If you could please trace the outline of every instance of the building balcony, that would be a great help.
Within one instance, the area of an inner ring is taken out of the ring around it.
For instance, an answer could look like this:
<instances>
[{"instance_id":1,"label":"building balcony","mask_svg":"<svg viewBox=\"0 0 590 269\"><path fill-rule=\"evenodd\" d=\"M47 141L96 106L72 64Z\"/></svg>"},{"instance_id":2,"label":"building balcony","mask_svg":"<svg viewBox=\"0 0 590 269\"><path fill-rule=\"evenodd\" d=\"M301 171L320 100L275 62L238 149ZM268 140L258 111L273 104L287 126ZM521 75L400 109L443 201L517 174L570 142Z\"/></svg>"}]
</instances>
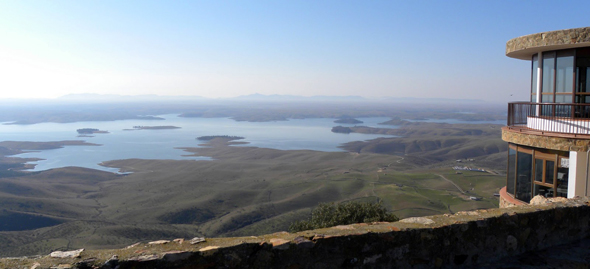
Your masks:
<instances>
[{"instance_id":1,"label":"building balcony","mask_svg":"<svg viewBox=\"0 0 590 269\"><path fill-rule=\"evenodd\" d=\"M586 151L590 146L590 104L558 103L542 103L520 102L508 103L508 111L507 126L503 128L502 139L508 142L521 145L564 151Z\"/></svg>"},{"instance_id":2,"label":"building balcony","mask_svg":"<svg viewBox=\"0 0 590 269\"><path fill-rule=\"evenodd\" d=\"M590 139L590 104L556 103L541 103L519 102L508 103L508 115L507 124L508 128L524 132L529 132L544 135L556 136L574 138Z\"/></svg>"}]
</instances>

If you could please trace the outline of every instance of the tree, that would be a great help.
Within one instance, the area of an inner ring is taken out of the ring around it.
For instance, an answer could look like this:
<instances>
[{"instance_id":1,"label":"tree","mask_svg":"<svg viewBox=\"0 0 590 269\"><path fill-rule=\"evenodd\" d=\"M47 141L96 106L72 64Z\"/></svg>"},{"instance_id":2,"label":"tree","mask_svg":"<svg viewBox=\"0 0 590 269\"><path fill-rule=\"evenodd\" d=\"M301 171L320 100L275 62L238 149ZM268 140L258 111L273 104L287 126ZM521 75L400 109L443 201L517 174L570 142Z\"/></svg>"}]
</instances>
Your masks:
<instances>
[{"instance_id":1,"label":"tree","mask_svg":"<svg viewBox=\"0 0 590 269\"><path fill-rule=\"evenodd\" d=\"M339 204L329 203L321 203L312 211L311 218L308 220L293 222L288 229L292 232L330 227L339 225L343 225L357 223L365 223L381 221L386 221L391 222L399 220L398 217L391 213L388 213L386 208L384 208L381 202L377 203L348 202Z\"/></svg>"}]
</instances>

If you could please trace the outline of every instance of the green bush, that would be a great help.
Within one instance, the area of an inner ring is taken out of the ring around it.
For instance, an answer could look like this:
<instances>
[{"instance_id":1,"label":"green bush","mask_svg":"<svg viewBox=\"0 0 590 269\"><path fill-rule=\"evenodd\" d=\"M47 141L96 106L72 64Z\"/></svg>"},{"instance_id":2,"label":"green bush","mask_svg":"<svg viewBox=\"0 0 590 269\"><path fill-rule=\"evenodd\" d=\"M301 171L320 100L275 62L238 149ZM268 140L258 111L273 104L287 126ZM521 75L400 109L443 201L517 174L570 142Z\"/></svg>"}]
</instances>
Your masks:
<instances>
[{"instance_id":1,"label":"green bush","mask_svg":"<svg viewBox=\"0 0 590 269\"><path fill-rule=\"evenodd\" d=\"M337 204L331 203L320 203L312 212L310 220L293 222L288 228L292 232L322 228L357 223L365 223L381 221L386 221L391 222L399 220L398 217L393 214L388 212L383 206L381 202L376 203L349 202Z\"/></svg>"}]
</instances>

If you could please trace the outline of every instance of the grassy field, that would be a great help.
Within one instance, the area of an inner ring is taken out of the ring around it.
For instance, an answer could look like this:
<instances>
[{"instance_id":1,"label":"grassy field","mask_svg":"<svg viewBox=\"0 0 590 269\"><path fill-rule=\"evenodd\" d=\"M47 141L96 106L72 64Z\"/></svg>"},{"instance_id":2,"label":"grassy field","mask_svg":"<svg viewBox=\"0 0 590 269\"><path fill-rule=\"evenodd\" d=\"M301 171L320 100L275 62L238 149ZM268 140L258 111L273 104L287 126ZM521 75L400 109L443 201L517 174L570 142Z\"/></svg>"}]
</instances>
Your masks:
<instances>
[{"instance_id":1,"label":"grassy field","mask_svg":"<svg viewBox=\"0 0 590 269\"><path fill-rule=\"evenodd\" d=\"M288 151L260 148L231 146L233 142L217 138L207 142L207 147L184 149L190 154L213 157L214 161L133 159L109 161L106 165L119 168L132 174L121 175L81 168L70 167L0 178L0 223L8 223L16 217L38 222L34 229L20 231L0 226L0 256L46 254L51 251L80 248L107 248L122 247L140 241L183 237L255 235L287 230L290 222L307 218L313 207L322 202L365 201L382 201L385 206L401 218L448 213L498 206L498 200L493 196L505 183L504 176L488 173L464 171L458 175L451 167L456 164L454 158L437 153L449 147L456 147L458 143L399 155L395 152L383 154L362 150L358 152L323 152L302 150ZM503 168L505 161L498 165L495 160L501 160L505 153L500 150L476 156L468 165L493 169L492 164ZM494 135L479 135L474 138L467 135L466 144L478 139L483 144ZM410 139L426 141L427 135L401 138L404 144ZM482 199L478 201L470 200L471 196Z\"/></svg>"}]
</instances>

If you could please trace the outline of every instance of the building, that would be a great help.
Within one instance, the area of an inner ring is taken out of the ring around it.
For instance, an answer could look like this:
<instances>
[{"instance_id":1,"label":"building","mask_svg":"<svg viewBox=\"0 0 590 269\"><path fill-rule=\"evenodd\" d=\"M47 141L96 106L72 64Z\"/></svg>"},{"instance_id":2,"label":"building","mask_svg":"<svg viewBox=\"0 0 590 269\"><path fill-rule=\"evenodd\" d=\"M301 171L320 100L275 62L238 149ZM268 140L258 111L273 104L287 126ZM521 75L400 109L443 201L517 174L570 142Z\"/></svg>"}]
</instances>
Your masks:
<instances>
[{"instance_id":1,"label":"building","mask_svg":"<svg viewBox=\"0 0 590 269\"><path fill-rule=\"evenodd\" d=\"M506 56L531 62L531 87L528 101L508 103L507 126L502 129L502 139L509 143L506 187L500 191L500 206L504 207L510 204L519 204L528 203L535 195L542 195L546 197L564 197L587 196L590 192L589 174L590 162L590 27L586 27L533 34L512 39L506 43Z\"/></svg>"}]
</instances>

